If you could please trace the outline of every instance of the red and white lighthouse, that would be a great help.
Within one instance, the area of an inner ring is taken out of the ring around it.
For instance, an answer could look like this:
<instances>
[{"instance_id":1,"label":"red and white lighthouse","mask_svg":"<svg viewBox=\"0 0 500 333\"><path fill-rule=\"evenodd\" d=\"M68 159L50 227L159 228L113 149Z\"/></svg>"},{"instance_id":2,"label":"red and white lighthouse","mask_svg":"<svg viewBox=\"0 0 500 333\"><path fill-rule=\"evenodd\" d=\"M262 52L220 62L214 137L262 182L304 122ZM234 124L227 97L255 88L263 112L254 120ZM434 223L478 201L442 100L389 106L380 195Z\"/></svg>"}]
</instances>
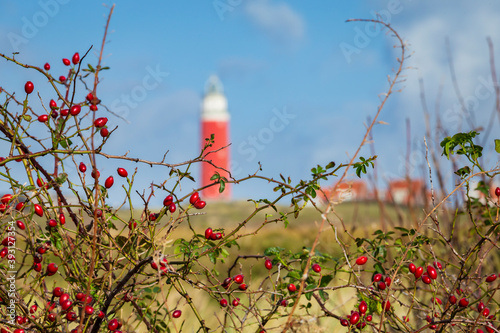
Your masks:
<instances>
[{"instance_id":1,"label":"red and white lighthouse","mask_svg":"<svg viewBox=\"0 0 500 333\"><path fill-rule=\"evenodd\" d=\"M201 149L207 143L206 139L214 135L214 141L213 145L205 150L204 155L208 152L213 151L217 151L208 155L206 159L211 160L214 165L228 171L230 166L229 147L222 149L221 148L229 144L229 122L230 116L227 107L227 100L224 94L222 84L217 76L212 75L205 84L205 94L201 106ZM217 172L222 176L229 179L228 173L215 167L207 162L203 162L201 166L201 179L203 187L215 182L209 179ZM219 184L204 189L202 193L204 199L213 200L226 200L230 198L231 193L229 184L225 184L225 190L219 194Z\"/></svg>"}]
</instances>

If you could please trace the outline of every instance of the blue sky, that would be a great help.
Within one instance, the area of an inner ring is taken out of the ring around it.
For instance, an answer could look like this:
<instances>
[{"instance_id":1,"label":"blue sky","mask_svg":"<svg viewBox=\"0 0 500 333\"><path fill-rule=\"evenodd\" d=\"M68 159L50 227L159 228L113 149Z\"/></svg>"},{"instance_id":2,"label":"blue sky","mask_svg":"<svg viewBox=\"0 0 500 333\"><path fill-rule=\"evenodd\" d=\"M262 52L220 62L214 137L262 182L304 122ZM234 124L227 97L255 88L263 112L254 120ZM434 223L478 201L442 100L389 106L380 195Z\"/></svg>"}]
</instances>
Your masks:
<instances>
[{"instance_id":1,"label":"blue sky","mask_svg":"<svg viewBox=\"0 0 500 333\"><path fill-rule=\"evenodd\" d=\"M379 118L389 125L378 125L373 129L381 182L404 176L406 148L406 118L410 119L412 144L410 155L412 177L422 177L424 125L422 109L420 105L418 79L423 77L429 108L433 111L439 87L442 83L441 110L444 124L450 131L471 130L470 118L459 112L447 65L445 38L449 38L461 91L470 107L476 127L487 124L494 104L486 38L490 35L500 56L500 3L494 2L393 0L389 1L344 1L216 0L212 1L120 1L115 8L105 49L104 65L112 67L110 71L103 72L98 94L104 104L127 120L118 119L101 108L99 112L110 119L108 126L119 125L106 147L107 152L158 160L168 149L167 161L173 163L190 159L199 153L199 106L205 82L211 73L219 75L224 86L231 115L232 160L238 165L237 178L257 171L259 160L263 166L263 174L274 178L281 173L290 175L296 181L309 176L311 167L331 161L346 162L360 143L368 116L373 116L380 101L379 96L388 88L387 77L396 66L394 40L379 30L367 35L374 27L365 23L345 23L348 18L373 18L377 12L397 29L408 44L411 54L401 91L392 97ZM87 61L95 65L108 9L101 1L42 0L28 2L2 1L0 13L0 52L8 54L16 50L20 61L41 66L46 62L52 63L52 75L65 74L61 58L69 58L76 50L82 54L94 44ZM0 86L21 93L25 80L32 80L47 102L52 96L40 75L0 61ZM277 114L289 115L284 129L249 152L251 137L259 138ZM235 198L261 197L271 195L267 184L254 180L233 189ZM145 188L152 181L166 180L166 170L141 167L137 180L137 189ZM133 94L143 88L145 78L156 72L157 86L135 100ZM113 175L118 165L131 169L136 165L102 160L102 171ZM491 126L499 132L498 116ZM497 158L491 154L489 165L497 163ZM370 154L367 145L362 152L363 157ZM185 183L186 189L190 190L197 185ZM356 50L348 55L345 50Z\"/></svg>"}]
</instances>

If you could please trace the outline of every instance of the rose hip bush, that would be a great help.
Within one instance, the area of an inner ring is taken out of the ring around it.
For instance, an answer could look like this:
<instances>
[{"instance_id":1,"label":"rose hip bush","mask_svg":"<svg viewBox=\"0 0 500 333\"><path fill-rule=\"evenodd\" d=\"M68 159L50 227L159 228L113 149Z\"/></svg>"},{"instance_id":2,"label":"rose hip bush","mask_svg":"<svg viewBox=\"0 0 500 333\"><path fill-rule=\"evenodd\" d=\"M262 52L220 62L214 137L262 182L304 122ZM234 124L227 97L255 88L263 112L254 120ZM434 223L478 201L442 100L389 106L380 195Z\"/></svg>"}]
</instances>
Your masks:
<instances>
[{"instance_id":1,"label":"rose hip bush","mask_svg":"<svg viewBox=\"0 0 500 333\"><path fill-rule=\"evenodd\" d=\"M30 81L12 91L1 89L1 138L11 147L0 159L0 179L9 190L1 194L0 303L0 332L163 332L182 331L185 326L204 332L232 330L246 332L317 330L336 326L344 331L419 332L430 329L439 332L497 332L499 274L498 255L500 188L491 196L486 183L499 174L498 168L486 172L481 163L482 148L474 142L477 132L460 133L444 139L441 144L444 157L464 165L455 171L461 182L450 194L426 210L424 216L410 227L401 225L389 230L376 230L371 237L357 237L351 233L351 226L335 213L333 202L322 205L317 199L327 199L319 183L326 185L339 174L341 181L349 170L364 175L373 167L376 157L358 158L359 149L349 163L313 167L310 180L293 181L289 177L269 178L256 173L239 180L215 174L211 185L223 191L226 183L261 180L273 183L275 187L268 199L249 199L255 210L245 219L223 227L215 225L201 229L195 222L207 205L189 170L195 163L210 163L210 147L215 138L206 138L206 145L197 158L181 163L152 162L133 157L114 155L106 151L106 143L117 128L115 121L104 112L105 97L98 96L99 75L104 68L86 63L86 54L75 53L71 58L61 59L68 71L56 79L49 63L31 65L22 62L22 55L0 57L35 75L43 76L53 91L52 96L36 96L37 87ZM264 249L259 253L229 254L241 238L252 238L255 243L268 224L282 223L285 238L287 228L309 203L313 205L321 222L314 243L296 253L279 246ZM169 173L169 180L141 192L135 188L136 162L154 166L156 172ZM448 198L479 175L485 179L477 186L487 200L466 196L465 203L453 210L447 204ZM366 134L365 141L401 73L406 48L399 36L387 23L371 21L383 25L395 35L402 53L388 92ZM328 231L333 234L339 255L318 252L319 234ZM99 173L103 159L117 159L123 165L112 173ZM123 189L123 205L111 206L109 189L117 186ZM154 210L149 204L152 195L164 197L162 209ZM30 133L41 128L49 135L37 137ZM190 237L176 236L182 227L190 232ZM143 204L133 207L135 192ZM75 177L68 177L68 168L78 170ZM193 191L180 195L180 185Z\"/></svg>"}]
</instances>

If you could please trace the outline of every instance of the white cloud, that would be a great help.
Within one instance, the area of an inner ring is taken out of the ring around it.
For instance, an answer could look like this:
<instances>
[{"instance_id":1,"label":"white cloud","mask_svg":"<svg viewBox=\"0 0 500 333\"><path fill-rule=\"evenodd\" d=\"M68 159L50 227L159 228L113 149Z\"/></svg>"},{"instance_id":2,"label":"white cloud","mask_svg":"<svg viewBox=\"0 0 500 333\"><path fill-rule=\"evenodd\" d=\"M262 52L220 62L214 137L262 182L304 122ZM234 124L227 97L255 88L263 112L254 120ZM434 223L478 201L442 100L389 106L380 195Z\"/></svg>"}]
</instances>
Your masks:
<instances>
[{"instance_id":1,"label":"white cloud","mask_svg":"<svg viewBox=\"0 0 500 333\"><path fill-rule=\"evenodd\" d=\"M395 145L395 132L404 141L405 121L408 117L411 122L412 147L410 154L415 158L410 161L414 177L426 174L425 149L422 144L425 133L425 123L420 98L419 77L424 80L427 103L431 117L431 123L435 125L434 112L439 89L442 84L442 95L440 99L440 117L444 128L451 134L469 131L479 126L487 127L496 98L491 91L491 78L488 46L485 38L492 37L495 49L497 73L500 69L500 22L496 19L500 11L500 3L482 4L464 1L422 2L413 2L405 1L402 13L392 16L391 25L408 42L411 57L407 59L406 65L411 67L404 72L406 81L398 86L404 90L391 96L390 107L383 111L382 118L389 122L393 133L383 132L375 136L378 149L382 146L394 150L390 156L385 152L380 154L380 161L383 171L401 177L404 173L404 165L407 153L404 144ZM473 106L467 114L462 113L461 108L453 87L446 50L446 37L450 42L450 48L457 80L461 93L468 106ZM426 137L429 147L439 147L439 143L443 138L441 132L436 138L436 142L431 142L435 134L432 130L431 137ZM400 49L395 48L392 55L393 59L400 56ZM496 116L492 125L494 129L500 127ZM453 185L454 179L450 176L445 179L449 185ZM484 140L485 132L480 135L479 140ZM394 45L394 38L387 42ZM391 63L396 65L394 60L390 59Z\"/></svg>"},{"instance_id":2,"label":"white cloud","mask_svg":"<svg viewBox=\"0 0 500 333\"><path fill-rule=\"evenodd\" d=\"M488 6L479 6L475 3L457 1L447 6L434 3L419 4L416 16L414 4L407 4L401 14L397 16L391 24L410 45L411 57L406 64L414 68L405 72L407 80L402 94L396 98L406 110L403 114L397 113L401 125L408 116L412 118L412 126L418 126L420 130L413 132L420 134L423 124L422 110L420 106L420 90L418 81L419 77L423 78L428 106L433 113L439 85L443 85L443 94L441 100L441 116L444 124L450 132L470 130L472 125L468 122L473 121L475 125L486 125L494 102L494 94L489 93L485 83L491 88L491 78L488 47L486 39L490 35L495 45L497 69L500 69L500 43L496 42L500 39L500 23L497 19L500 7L493 3ZM459 103L453 87L446 50L446 38L448 38L457 80L462 95L471 110L473 117L461 113ZM477 95L478 87L481 94Z\"/></svg>"},{"instance_id":3,"label":"white cloud","mask_svg":"<svg viewBox=\"0 0 500 333\"><path fill-rule=\"evenodd\" d=\"M219 63L218 68L218 72L221 78L221 79L230 78L235 78L242 79L252 75L266 68L267 64L263 61L251 58L237 57L228 57L223 59Z\"/></svg>"},{"instance_id":4,"label":"white cloud","mask_svg":"<svg viewBox=\"0 0 500 333\"><path fill-rule=\"evenodd\" d=\"M279 3L276 3L269 0L255 0L247 2L245 9L246 14L252 23L274 40L281 43L288 44L294 43L303 39L305 34L305 23L302 17L287 4L283 2Z\"/></svg>"}]
</instances>

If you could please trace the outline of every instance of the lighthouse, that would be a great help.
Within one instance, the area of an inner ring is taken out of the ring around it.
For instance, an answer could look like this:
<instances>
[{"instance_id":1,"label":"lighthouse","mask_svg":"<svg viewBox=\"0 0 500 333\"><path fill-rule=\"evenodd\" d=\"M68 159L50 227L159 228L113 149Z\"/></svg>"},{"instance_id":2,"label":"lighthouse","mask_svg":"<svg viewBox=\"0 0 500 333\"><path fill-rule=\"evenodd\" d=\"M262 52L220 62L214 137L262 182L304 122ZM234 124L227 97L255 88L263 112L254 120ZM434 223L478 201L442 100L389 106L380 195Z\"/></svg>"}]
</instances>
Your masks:
<instances>
[{"instance_id":1,"label":"lighthouse","mask_svg":"<svg viewBox=\"0 0 500 333\"><path fill-rule=\"evenodd\" d=\"M229 122L230 116L227 107L227 100L224 93L222 84L217 76L211 75L206 83L204 95L201 105L201 148L204 148L209 138L214 134L214 143L204 151L204 155L213 151L204 159L212 161L213 165L206 162L202 162L201 167L201 185L204 187L215 182L210 179L217 171L222 176L229 179L229 174L223 170L230 171L229 147L221 149L229 144ZM225 190L219 194L219 184L205 188L202 192L204 199L211 200L226 200L230 198L231 193L229 184L225 184ZM224 170L218 169L215 166L225 169Z\"/></svg>"}]
</instances>

